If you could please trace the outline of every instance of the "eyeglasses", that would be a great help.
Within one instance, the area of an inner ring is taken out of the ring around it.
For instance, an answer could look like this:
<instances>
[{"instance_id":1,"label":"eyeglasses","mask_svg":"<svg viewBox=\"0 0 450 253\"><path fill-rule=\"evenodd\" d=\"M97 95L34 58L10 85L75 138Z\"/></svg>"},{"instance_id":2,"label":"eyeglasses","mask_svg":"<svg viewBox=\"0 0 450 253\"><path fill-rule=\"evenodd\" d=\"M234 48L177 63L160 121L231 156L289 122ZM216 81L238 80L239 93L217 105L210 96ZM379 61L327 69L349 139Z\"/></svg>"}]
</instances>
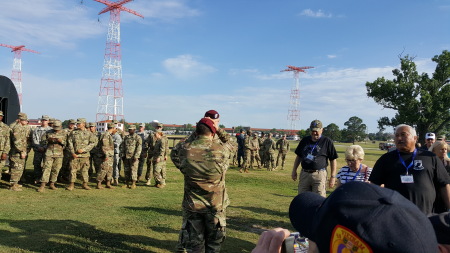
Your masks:
<instances>
[{"instance_id":1,"label":"eyeglasses","mask_svg":"<svg viewBox=\"0 0 450 253\"><path fill-rule=\"evenodd\" d=\"M354 160L346 159L347 163L356 163L357 160Z\"/></svg>"}]
</instances>

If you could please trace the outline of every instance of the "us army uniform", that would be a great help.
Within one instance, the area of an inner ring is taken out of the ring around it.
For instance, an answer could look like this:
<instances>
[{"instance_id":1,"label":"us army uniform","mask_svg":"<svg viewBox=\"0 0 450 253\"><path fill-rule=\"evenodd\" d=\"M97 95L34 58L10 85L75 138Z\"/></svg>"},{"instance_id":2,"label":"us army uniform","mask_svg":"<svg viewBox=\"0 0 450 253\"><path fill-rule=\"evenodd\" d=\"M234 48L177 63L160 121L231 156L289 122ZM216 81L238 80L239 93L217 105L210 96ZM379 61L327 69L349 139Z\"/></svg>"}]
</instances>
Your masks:
<instances>
[{"instance_id":1,"label":"us army uniform","mask_svg":"<svg viewBox=\"0 0 450 253\"><path fill-rule=\"evenodd\" d=\"M3 113L4 112L0 111L0 180L1 178L1 173L3 168L5 167L7 158L10 151L11 146L10 145L10 131L11 131L8 125L7 125L2 121L3 117Z\"/></svg>"},{"instance_id":2,"label":"us army uniform","mask_svg":"<svg viewBox=\"0 0 450 253\"><path fill-rule=\"evenodd\" d=\"M243 172L249 173L248 169L250 166L251 155L250 144L250 140L252 135L252 131L248 129L247 133L249 133L245 136L244 143L244 157L242 167L239 171L242 173Z\"/></svg>"},{"instance_id":3,"label":"us army uniform","mask_svg":"<svg viewBox=\"0 0 450 253\"><path fill-rule=\"evenodd\" d=\"M114 152L113 171L113 175L114 185L118 186L118 181L120 174L120 160L121 162L120 155L120 147L123 140L121 136L116 132L116 133L112 135L114 143Z\"/></svg>"},{"instance_id":4,"label":"us army uniform","mask_svg":"<svg viewBox=\"0 0 450 253\"><path fill-rule=\"evenodd\" d=\"M49 188L53 190L57 189L55 185L57 180L60 169L61 169L64 155L64 149L67 143L67 135L62 129L62 124L60 120L55 120L53 124L53 130L49 131L42 136L41 144L45 151L45 155L43 165L43 171L42 176L40 180L41 184L40 188L37 189L38 192L43 192L46 184L50 182Z\"/></svg>"},{"instance_id":5,"label":"us army uniform","mask_svg":"<svg viewBox=\"0 0 450 253\"><path fill-rule=\"evenodd\" d=\"M106 178L106 188L113 188L111 185L113 167L114 159L114 149L115 151L113 135L116 131L113 123L108 123L108 130L103 133L100 138L98 146L99 148L99 152L101 155L102 161L100 169L97 176L97 188L102 190L101 182Z\"/></svg>"},{"instance_id":6,"label":"us army uniform","mask_svg":"<svg viewBox=\"0 0 450 253\"><path fill-rule=\"evenodd\" d=\"M83 182L83 189L88 190L92 189L88 185L89 177L88 173L89 167L89 162L90 152L94 147L97 143L95 136L89 131L85 128L86 120L83 118L78 118L77 121L77 129L73 130L68 137L68 149L72 155L72 159L70 163L71 172L70 181L70 185L66 189L70 191L74 189L74 184L77 178L77 172L81 171Z\"/></svg>"},{"instance_id":7,"label":"us army uniform","mask_svg":"<svg viewBox=\"0 0 450 253\"><path fill-rule=\"evenodd\" d=\"M152 160L153 162L154 174L155 186L159 188L163 188L166 184L165 179L166 181L166 164L167 156L169 152L168 143L168 139L161 131L155 132L155 143Z\"/></svg>"},{"instance_id":8,"label":"us army uniform","mask_svg":"<svg viewBox=\"0 0 450 253\"><path fill-rule=\"evenodd\" d=\"M67 144L64 150L64 154L62 167L60 173L60 178L64 179L65 181L69 181L70 175L70 161L72 160L72 156L69 150L68 146ZM75 129L76 121L75 119L70 119L68 125L69 123L69 127L63 130L66 134L67 136Z\"/></svg>"},{"instance_id":9,"label":"us army uniform","mask_svg":"<svg viewBox=\"0 0 450 253\"><path fill-rule=\"evenodd\" d=\"M137 173L138 177L138 181L139 181L141 177L143 172L143 168L146 160L147 154L146 141L148 137L149 134L144 130L142 132L140 131L136 133L140 138L141 136L142 144L142 149L141 154L139 158L138 167L138 171ZM140 127L145 127L145 124L141 124Z\"/></svg>"},{"instance_id":10,"label":"us army uniform","mask_svg":"<svg viewBox=\"0 0 450 253\"><path fill-rule=\"evenodd\" d=\"M265 153L265 149L263 144L266 139L266 137L264 133L261 133L261 137L258 138L259 142L260 149L259 152L260 157L261 161L261 165L264 167L268 166L267 165L267 161Z\"/></svg>"},{"instance_id":11,"label":"us army uniform","mask_svg":"<svg viewBox=\"0 0 450 253\"><path fill-rule=\"evenodd\" d=\"M142 141L140 137L135 133L136 127L134 124L129 127L129 135L126 135L121 145L120 152L120 156L123 160L126 183L128 188L134 189L136 188L137 174L138 160L140 156L142 148Z\"/></svg>"},{"instance_id":12,"label":"us army uniform","mask_svg":"<svg viewBox=\"0 0 450 253\"><path fill-rule=\"evenodd\" d=\"M233 148L229 143L213 141L204 136L199 136L190 143L179 143L176 148L172 150L171 155L172 160L177 168L184 174L184 180L183 217L182 227L180 231L179 241L177 247L177 252L220 252L221 244L225 238L226 231L226 207L230 204L225 185L225 174L229 166L229 158Z\"/></svg>"},{"instance_id":13,"label":"us army uniform","mask_svg":"<svg viewBox=\"0 0 450 253\"><path fill-rule=\"evenodd\" d=\"M43 167L42 166L45 154L45 149L41 144L42 137L49 131L53 129L51 127L47 125L48 123L42 122L42 125L37 127L33 130L32 135L32 146L34 153L33 163L34 169L34 177L35 183L39 182L42 176ZM46 121L48 122L50 118L49 117L48 115L44 115L41 117L41 121Z\"/></svg>"},{"instance_id":14,"label":"us army uniform","mask_svg":"<svg viewBox=\"0 0 450 253\"><path fill-rule=\"evenodd\" d=\"M276 166L278 167L280 163L280 159L281 161L281 170L284 170L286 156L290 148L290 144L288 140L286 140L286 136L283 136L281 139L276 142L276 149L278 150L278 154L276 162Z\"/></svg>"},{"instance_id":15,"label":"us army uniform","mask_svg":"<svg viewBox=\"0 0 450 253\"><path fill-rule=\"evenodd\" d=\"M19 118L19 122L14 125L11 131L11 147L9 155L10 157L10 164L11 172L10 185L10 190L17 191L23 190L19 187L18 183L21 178L23 174L25 164L27 155L30 148L31 142L31 130L28 125L28 119L26 114L22 113Z\"/></svg>"},{"instance_id":16,"label":"us army uniform","mask_svg":"<svg viewBox=\"0 0 450 253\"><path fill-rule=\"evenodd\" d=\"M273 134L269 133L268 137L264 142L263 144L266 152L265 154L268 161L266 166L267 170L271 171L275 169L275 160L274 156L276 148L276 144L274 140L272 139L272 135Z\"/></svg>"},{"instance_id":17,"label":"us army uniform","mask_svg":"<svg viewBox=\"0 0 450 253\"><path fill-rule=\"evenodd\" d=\"M103 161L101 153L99 150L98 144L99 140L101 134L100 133L96 131L96 124L92 122L88 123L89 130L95 138L97 142L94 147L90 152L90 163L89 172L91 175L99 173L101 165Z\"/></svg>"},{"instance_id":18,"label":"us army uniform","mask_svg":"<svg viewBox=\"0 0 450 253\"><path fill-rule=\"evenodd\" d=\"M259 155L259 151L260 147L259 146L259 141L257 135L257 133L253 133L253 134L252 138L251 136L249 141L250 159L250 168L253 169L253 164L256 159L257 168L261 168L261 161Z\"/></svg>"},{"instance_id":19,"label":"us army uniform","mask_svg":"<svg viewBox=\"0 0 450 253\"><path fill-rule=\"evenodd\" d=\"M146 185L151 185L151 178L153 177L154 173L154 168L152 158L154 154L154 150L156 138L155 137L155 132L151 133L151 135L150 133L145 141L144 149L143 151L147 153L147 162L146 160L147 169L145 177L146 181L147 179Z\"/></svg>"}]
</instances>

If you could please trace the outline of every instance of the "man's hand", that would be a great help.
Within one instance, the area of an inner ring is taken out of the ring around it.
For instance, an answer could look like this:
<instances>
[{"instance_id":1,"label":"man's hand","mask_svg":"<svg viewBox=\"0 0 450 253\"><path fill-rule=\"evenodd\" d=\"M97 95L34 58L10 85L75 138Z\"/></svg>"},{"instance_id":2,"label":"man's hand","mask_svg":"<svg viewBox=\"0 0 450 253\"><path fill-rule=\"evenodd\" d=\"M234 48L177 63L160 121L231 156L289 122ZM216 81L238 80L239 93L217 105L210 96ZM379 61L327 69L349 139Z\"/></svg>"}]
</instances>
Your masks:
<instances>
[{"instance_id":1,"label":"man's hand","mask_svg":"<svg viewBox=\"0 0 450 253\"><path fill-rule=\"evenodd\" d=\"M77 150L77 154L81 154L85 152L83 151L85 150L79 149Z\"/></svg>"},{"instance_id":2,"label":"man's hand","mask_svg":"<svg viewBox=\"0 0 450 253\"><path fill-rule=\"evenodd\" d=\"M298 177L297 172L296 170L293 170L291 176L294 181L298 180L297 179L297 175Z\"/></svg>"},{"instance_id":3,"label":"man's hand","mask_svg":"<svg viewBox=\"0 0 450 253\"><path fill-rule=\"evenodd\" d=\"M329 187L332 188L334 187L336 182L336 178L334 177L330 177L329 182Z\"/></svg>"},{"instance_id":4,"label":"man's hand","mask_svg":"<svg viewBox=\"0 0 450 253\"><path fill-rule=\"evenodd\" d=\"M282 246L283 242L290 234L289 230L288 230L281 228L274 228L276 229L266 231L262 233L256 246L252 251L252 253L280 253L281 251Z\"/></svg>"},{"instance_id":5,"label":"man's hand","mask_svg":"<svg viewBox=\"0 0 450 253\"><path fill-rule=\"evenodd\" d=\"M78 158L77 154L72 154L72 156L74 159Z\"/></svg>"},{"instance_id":6,"label":"man's hand","mask_svg":"<svg viewBox=\"0 0 450 253\"><path fill-rule=\"evenodd\" d=\"M27 153L25 152L21 152L21 157L20 155L21 159L25 159L27 155Z\"/></svg>"},{"instance_id":7,"label":"man's hand","mask_svg":"<svg viewBox=\"0 0 450 253\"><path fill-rule=\"evenodd\" d=\"M156 160L156 162L160 162L161 160L162 159L158 157Z\"/></svg>"}]
</instances>

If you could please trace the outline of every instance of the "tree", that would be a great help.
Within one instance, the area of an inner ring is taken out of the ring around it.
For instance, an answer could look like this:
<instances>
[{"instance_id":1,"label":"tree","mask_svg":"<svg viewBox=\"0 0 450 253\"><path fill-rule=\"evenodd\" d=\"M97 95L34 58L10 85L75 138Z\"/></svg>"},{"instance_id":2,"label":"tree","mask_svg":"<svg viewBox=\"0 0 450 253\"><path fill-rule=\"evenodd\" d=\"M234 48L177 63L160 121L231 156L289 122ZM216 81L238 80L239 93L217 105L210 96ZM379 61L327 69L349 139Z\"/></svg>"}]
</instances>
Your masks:
<instances>
[{"instance_id":1,"label":"tree","mask_svg":"<svg viewBox=\"0 0 450 253\"><path fill-rule=\"evenodd\" d=\"M359 117L355 116L348 118L350 119L343 124L347 126L346 133L346 137L348 137L350 141L354 142L352 143L354 144L356 140L363 139L366 135L365 131L366 132L367 127Z\"/></svg>"},{"instance_id":2,"label":"tree","mask_svg":"<svg viewBox=\"0 0 450 253\"><path fill-rule=\"evenodd\" d=\"M308 136L308 132L307 131L303 129L304 130L299 130L297 133L297 134L299 137L301 139L307 136Z\"/></svg>"},{"instance_id":3,"label":"tree","mask_svg":"<svg viewBox=\"0 0 450 253\"><path fill-rule=\"evenodd\" d=\"M386 108L392 109L397 111L396 115L392 118L384 117L380 118L378 122L380 130L383 130L385 126L395 126L401 124L407 124L416 127L420 141L424 141L424 136L426 132L433 132L438 133L447 129L450 122L450 88L449 84L450 80L450 51L444 50L442 54L434 56L432 59L437 64L434 72L430 78L427 73L418 74L413 57L406 56L400 59L400 69L395 69L392 71L395 78L387 81L384 77L378 78L373 82L366 82L367 95L375 100L375 102Z\"/></svg>"},{"instance_id":4,"label":"tree","mask_svg":"<svg viewBox=\"0 0 450 253\"><path fill-rule=\"evenodd\" d=\"M324 128L323 135L327 136L328 137L334 141L340 141L341 139L341 132L339 128L336 124L332 123L330 124Z\"/></svg>"}]
</instances>

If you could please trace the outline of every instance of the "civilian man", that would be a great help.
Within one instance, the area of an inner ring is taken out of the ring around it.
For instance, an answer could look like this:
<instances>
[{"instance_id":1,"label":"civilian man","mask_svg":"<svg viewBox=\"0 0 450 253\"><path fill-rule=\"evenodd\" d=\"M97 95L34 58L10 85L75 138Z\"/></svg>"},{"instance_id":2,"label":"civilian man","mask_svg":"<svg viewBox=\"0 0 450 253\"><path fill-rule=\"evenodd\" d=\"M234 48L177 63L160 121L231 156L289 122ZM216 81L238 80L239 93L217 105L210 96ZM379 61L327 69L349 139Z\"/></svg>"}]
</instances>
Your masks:
<instances>
[{"instance_id":1,"label":"civilian man","mask_svg":"<svg viewBox=\"0 0 450 253\"><path fill-rule=\"evenodd\" d=\"M434 133L426 133L425 138L425 145L420 148L423 150L424 150L428 151L431 146L435 143L436 139L436 137Z\"/></svg>"}]
</instances>

